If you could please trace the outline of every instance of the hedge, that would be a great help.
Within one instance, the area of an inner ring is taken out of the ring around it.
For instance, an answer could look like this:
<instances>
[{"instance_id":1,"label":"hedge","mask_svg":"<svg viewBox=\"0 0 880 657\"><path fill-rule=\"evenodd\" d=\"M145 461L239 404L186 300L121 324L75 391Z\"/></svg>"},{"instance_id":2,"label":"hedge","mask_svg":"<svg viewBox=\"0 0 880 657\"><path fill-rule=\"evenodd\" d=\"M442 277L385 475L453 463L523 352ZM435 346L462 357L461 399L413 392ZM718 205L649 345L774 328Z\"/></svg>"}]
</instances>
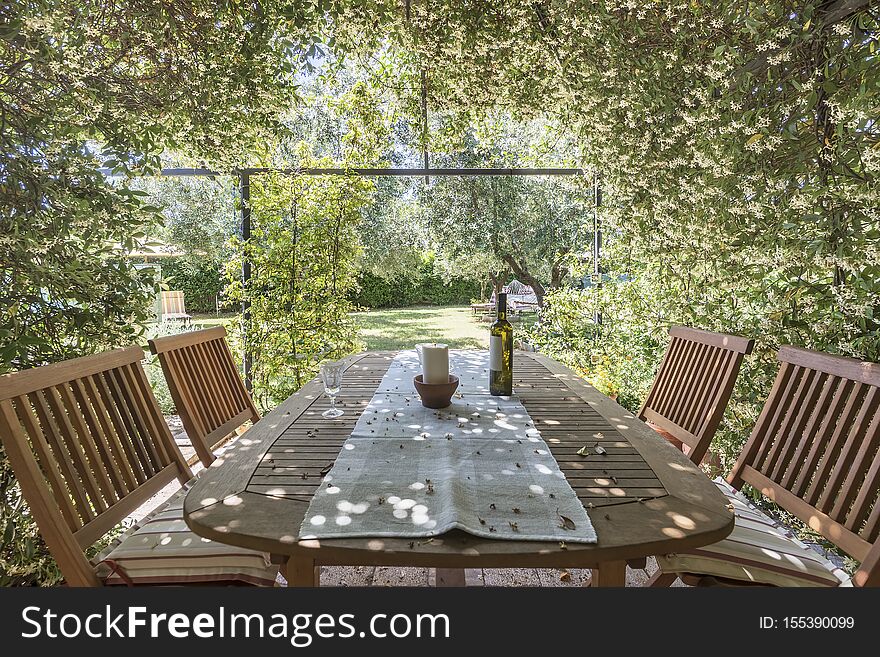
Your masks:
<instances>
[{"instance_id":1,"label":"hedge","mask_svg":"<svg viewBox=\"0 0 880 657\"><path fill-rule=\"evenodd\" d=\"M479 282L462 278L456 279L446 282L439 276L430 272L424 272L416 281L401 277L387 280L368 272L362 272L358 278L359 288L350 300L357 305L372 308L404 307L418 305L450 305L470 303L472 299L479 297L481 291Z\"/></svg>"},{"instance_id":2,"label":"hedge","mask_svg":"<svg viewBox=\"0 0 880 657\"><path fill-rule=\"evenodd\" d=\"M162 278L168 285L170 289L183 291L186 309L188 313L215 313L217 309L217 296L221 294L225 283L224 274L220 263L212 260L195 260L191 258L166 258L161 263Z\"/></svg>"}]
</instances>

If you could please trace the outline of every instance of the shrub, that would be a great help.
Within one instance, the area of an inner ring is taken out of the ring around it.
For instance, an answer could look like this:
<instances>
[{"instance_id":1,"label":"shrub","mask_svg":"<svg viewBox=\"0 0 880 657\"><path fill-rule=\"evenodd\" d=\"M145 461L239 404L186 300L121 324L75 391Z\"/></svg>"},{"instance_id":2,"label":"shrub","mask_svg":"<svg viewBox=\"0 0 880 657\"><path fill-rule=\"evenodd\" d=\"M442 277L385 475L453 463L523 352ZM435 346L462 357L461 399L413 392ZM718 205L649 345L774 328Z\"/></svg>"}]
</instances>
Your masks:
<instances>
[{"instance_id":1,"label":"shrub","mask_svg":"<svg viewBox=\"0 0 880 657\"><path fill-rule=\"evenodd\" d=\"M373 308L404 307L416 305L443 305L466 304L480 295L480 284L476 281L462 277L446 281L440 276L434 273L432 263L425 263L414 278L400 276L386 279L369 272L361 272L358 278L358 289L353 293L351 300L355 305Z\"/></svg>"},{"instance_id":2,"label":"shrub","mask_svg":"<svg viewBox=\"0 0 880 657\"><path fill-rule=\"evenodd\" d=\"M188 313L215 313L217 309L217 299L221 296L225 283L225 276L221 264L214 260L208 259L198 259L194 257L177 257L164 259L161 264L163 279L170 289L183 291L186 309Z\"/></svg>"}]
</instances>

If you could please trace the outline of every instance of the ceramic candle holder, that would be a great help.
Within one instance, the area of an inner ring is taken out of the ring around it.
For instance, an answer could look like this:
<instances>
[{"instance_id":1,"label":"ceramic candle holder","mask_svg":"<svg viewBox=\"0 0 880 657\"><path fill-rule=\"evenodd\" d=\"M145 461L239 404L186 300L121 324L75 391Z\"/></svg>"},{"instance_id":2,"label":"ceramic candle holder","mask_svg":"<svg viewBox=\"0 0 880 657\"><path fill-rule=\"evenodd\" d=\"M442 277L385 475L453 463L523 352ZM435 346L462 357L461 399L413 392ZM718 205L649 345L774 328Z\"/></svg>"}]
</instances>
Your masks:
<instances>
[{"instance_id":1,"label":"ceramic candle holder","mask_svg":"<svg viewBox=\"0 0 880 657\"><path fill-rule=\"evenodd\" d=\"M431 384L423 382L421 374L414 376L414 385L421 399L422 405L428 408L437 409L448 407L450 405L452 397L459 385L459 380L457 376L453 375L449 375L448 382L444 383Z\"/></svg>"}]
</instances>

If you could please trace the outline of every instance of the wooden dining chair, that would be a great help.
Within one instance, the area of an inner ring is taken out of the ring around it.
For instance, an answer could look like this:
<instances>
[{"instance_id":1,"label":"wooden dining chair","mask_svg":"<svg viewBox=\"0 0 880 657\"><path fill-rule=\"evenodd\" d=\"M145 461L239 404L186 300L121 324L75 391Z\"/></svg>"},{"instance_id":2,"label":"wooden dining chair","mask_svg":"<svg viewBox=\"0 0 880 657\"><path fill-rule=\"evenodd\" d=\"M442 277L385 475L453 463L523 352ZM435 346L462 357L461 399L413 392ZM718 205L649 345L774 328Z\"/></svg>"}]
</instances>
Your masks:
<instances>
[{"instance_id":1,"label":"wooden dining chair","mask_svg":"<svg viewBox=\"0 0 880 657\"><path fill-rule=\"evenodd\" d=\"M696 464L701 463L721 422L736 381L744 356L752 352L754 340L681 326L672 326L669 331L671 340L646 399L639 412L639 418L649 423L663 435L688 447L688 457Z\"/></svg>"},{"instance_id":2,"label":"wooden dining chair","mask_svg":"<svg viewBox=\"0 0 880 657\"><path fill-rule=\"evenodd\" d=\"M206 582L274 583L274 573L266 555L207 541L189 531L182 518L183 487L164 505L128 531L91 562L84 552L174 479L186 487L194 476L173 440L140 363L145 354L140 346L131 347L0 376L0 439L32 515L68 586L119 584Z\"/></svg>"},{"instance_id":3,"label":"wooden dining chair","mask_svg":"<svg viewBox=\"0 0 880 657\"><path fill-rule=\"evenodd\" d=\"M184 291L160 291L159 302L160 307L159 314L159 321L162 322L178 320L188 325L192 320L192 316L185 311Z\"/></svg>"},{"instance_id":4,"label":"wooden dining chair","mask_svg":"<svg viewBox=\"0 0 880 657\"><path fill-rule=\"evenodd\" d=\"M795 516L861 564L850 583L859 586L880 586L880 437L880 365L784 345L779 351L780 370L754 429L727 482L716 482L729 498L737 516L734 532L721 542L682 554L657 557L663 575L654 578L661 584L670 584L678 574L691 583L756 583L774 585L839 585L849 578L833 564L795 538L790 531L754 507L738 490L746 483Z\"/></svg>"},{"instance_id":5,"label":"wooden dining chair","mask_svg":"<svg viewBox=\"0 0 880 657\"><path fill-rule=\"evenodd\" d=\"M186 432L203 464L207 467L215 459L213 451L246 422L256 422L261 418L244 386L225 338L227 334L225 328L223 326L148 340L151 353L158 355L173 400Z\"/></svg>"}]
</instances>

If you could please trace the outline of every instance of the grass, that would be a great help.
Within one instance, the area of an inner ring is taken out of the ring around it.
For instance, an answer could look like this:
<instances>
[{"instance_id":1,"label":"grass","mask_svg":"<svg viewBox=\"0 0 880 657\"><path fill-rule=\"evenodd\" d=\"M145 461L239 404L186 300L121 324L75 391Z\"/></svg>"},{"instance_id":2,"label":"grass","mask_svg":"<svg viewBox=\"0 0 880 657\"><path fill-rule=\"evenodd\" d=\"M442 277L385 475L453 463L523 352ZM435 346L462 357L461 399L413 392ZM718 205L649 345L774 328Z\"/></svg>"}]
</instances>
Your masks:
<instances>
[{"instance_id":1,"label":"grass","mask_svg":"<svg viewBox=\"0 0 880 657\"><path fill-rule=\"evenodd\" d=\"M389 350L412 349L417 342L439 342L448 344L452 348L488 348L488 324L477 322L473 316L469 307L410 307L398 309L384 309L355 313L353 316L359 328L360 338L364 341L366 350Z\"/></svg>"},{"instance_id":2,"label":"grass","mask_svg":"<svg viewBox=\"0 0 880 657\"><path fill-rule=\"evenodd\" d=\"M419 342L441 342L458 349L485 349L488 345L488 323L477 321L468 306L425 306L391 309L381 309L352 313L366 350L393 350L410 349ZM237 314L216 315L194 315L192 322L195 328L208 328L220 325L230 326L237 321ZM513 318L515 330L524 323L533 323L534 315L524 317L521 322Z\"/></svg>"}]
</instances>

